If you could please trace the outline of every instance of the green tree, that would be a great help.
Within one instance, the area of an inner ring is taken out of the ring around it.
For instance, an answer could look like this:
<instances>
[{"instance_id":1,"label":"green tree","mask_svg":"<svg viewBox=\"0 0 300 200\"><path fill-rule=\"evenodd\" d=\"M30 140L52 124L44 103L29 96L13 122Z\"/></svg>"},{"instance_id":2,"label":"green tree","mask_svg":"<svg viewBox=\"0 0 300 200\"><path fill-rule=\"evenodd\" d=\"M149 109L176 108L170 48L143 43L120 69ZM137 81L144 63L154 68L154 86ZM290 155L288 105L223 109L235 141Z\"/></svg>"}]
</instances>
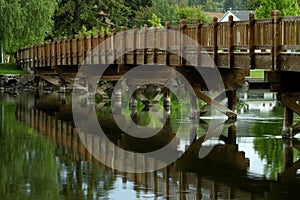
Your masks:
<instances>
[{"instance_id":1,"label":"green tree","mask_svg":"<svg viewBox=\"0 0 300 200\"><path fill-rule=\"evenodd\" d=\"M163 26L161 23L161 19L159 18L154 14L153 13L151 19L147 20L149 21L149 24L150 22L152 26L156 24L157 28L162 28Z\"/></svg>"},{"instance_id":2,"label":"green tree","mask_svg":"<svg viewBox=\"0 0 300 200\"><path fill-rule=\"evenodd\" d=\"M247 0L225 0L224 5L224 11L231 10L229 9L238 10L242 10L247 8Z\"/></svg>"},{"instance_id":3,"label":"green tree","mask_svg":"<svg viewBox=\"0 0 300 200\"><path fill-rule=\"evenodd\" d=\"M174 0L152 0L152 5L150 8L149 6L141 9L136 12L136 15L135 20L137 24L137 25L141 26L145 24L151 25L150 24L147 20L152 18L152 14L154 14L159 18L161 19L162 24L163 24L167 21L168 21L172 23L178 23L178 18L176 17L176 13L174 5L176 5L176 1L175 3Z\"/></svg>"},{"instance_id":4,"label":"green tree","mask_svg":"<svg viewBox=\"0 0 300 200\"><path fill-rule=\"evenodd\" d=\"M137 11L143 8L147 7L151 7L152 3L152 0L148 1L142 0L125 0L125 5L130 9L130 13L129 18L131 19L135 18L136 11Z\"/></svg>"},{"instance_id":5,"label":"green tree","mask_svg":"<svg viewBox=\"0 0 300 200\"><path fill-rule=\"evenodd\" d=\"M208 0L187 0L188 2L188 6L194 6L205 5L207 1Z\"/></svg>"},{"instance_id":6,"label":"green tree","mask_svg":"<svg viewBox=\"0 0 300 200\"><path fill-rule=\"evenodd\" d=\"M280 10L282 16L298 16L300 13L299 5L297 0L262 0L261 3L261 4L256 10L256 17L261 18L269 18L270 16L270 12L273 10Z\"/></svg>"},{"instance_id":7,"label":"green tree","mask_svg":"<svg viewBox=\"0 0 300 200\"><path fill-rule=\"evenodd\" d=\"M176 14L176 15L178 18L179 19L185 19L187 23L196 23L194 22L198 19L201 19L203 23L208 22L212 19L206 17L202 9L202 6L195 6L191 7L185 6L175 6Z\"/></svg>"},{"instance_id":8,"label":"green tree","mask_svg":"<svg viewBox=\"0 0 300 200\"><path fill-rule=\"evenodd\" d=\"M35 42L42 41L44 38L46 36L52 32L53 24L52 18L55 10L57 7L57 0L0 0L0 43L3 48L4 52L11 54L16 51L19 47L23 46L35 41Z\"/></svg>"},{"instance_id":9,"label":"green tree","mask_svg":"<svg viewBox=\"0 0 300 200\"><path fill-rule=\"evenodd\" d=\"M221 8L221 4L218 2L211 0L207 0L207 1L203 9L206 11L211 12L218 12L222 10Z\"/></svg>"},{"instance_id":10,"label":"green tree","mask_svg":"<svg viewBox=\"0 0 300 200\"><path fill-rule=\"evenodd\" d=\"M192 23L190 22L197 20L195 19L201 18L203 22L205 22L209 20L204 14L202 8L202 6L193 6L191 7L186 4L181 3L179 4L173 0L153 0L152 2L152 6L150 7L143 8L140 10L136 12L136 17L135 19L138 25L141 26L145 24L151 25L148 20L152 18L152 14L154 14L159 18L161 19L161 22L164 26L164 23L168 21L169 22L173 25L178 25L179 20L182 19L186 19L188 23Z\"/></svg>"},{"instance_id":11,"label":"green tree","mask_svg":"<svg viewBox=\"0 0 300 200\"><path fill-rule=\"evenodd\" d=\"M247 9L250 10L255 10L260 7L261 3L261 0L248 0L247 5Z\"/></svg>"},{"instance_id":12,"label":"green tree","mask_svg":"<svg viewBox=\"0 0 300 200\"><path fill-rule=\"evenodd\" d=\"M102 27L118 27L124 25L125 27L128 23L128 17L130 14L130 10L125 4L124 0L113 0L107 1L91 0L87 1L79 0L62 0L60 4L59 8L55 14L55 25L54 36L66 36L78 34L82 29L90 30L95 29L99 29Z\"/></svg>"}]
</instances>

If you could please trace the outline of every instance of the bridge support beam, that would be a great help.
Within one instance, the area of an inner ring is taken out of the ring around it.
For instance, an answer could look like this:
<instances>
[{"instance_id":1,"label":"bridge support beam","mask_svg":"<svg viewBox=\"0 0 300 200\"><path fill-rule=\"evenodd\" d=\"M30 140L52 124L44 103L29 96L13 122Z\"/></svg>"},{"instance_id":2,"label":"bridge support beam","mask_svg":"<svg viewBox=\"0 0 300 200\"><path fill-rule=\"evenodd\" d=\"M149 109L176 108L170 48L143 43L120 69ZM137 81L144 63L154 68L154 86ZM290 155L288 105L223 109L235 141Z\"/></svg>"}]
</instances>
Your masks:
<instances>
[{"instance_id":1,"label":"bridge support beam","mask_svg":"<svg viewBox=\"0 0 300 200\"><path fill-rule=\"evenodd\" d=\"M227 91L227 94L226 94L228 101L228 108L235 113L237 113L237 91L235 90L230 90L232 91Z\"/></svg>"},{"instance_id":2,"label":"bridge support beam","mask_svg":"<svg viewBox=\"0 0 300 200\"><path fill-rule=\"evenodd\" d=\"M64 79L60 78L60 83L59 92L61 93L65 93L66 91L66 83Z\"/></svg>"},{"instance_id":3,"label":"bridge support beam","mask_svg":"<svg viewBox=\"0 0 300 200\"><path fill-rule=\"evenodd\" d=\"M297 113L295 114L300 115L300 106L298 103L300 99L300 93L298 92L294 93L279 93L278 96L279 97L278 99L283 103L284 107L284 117L283 128L283 132L282 134L283 138L291 138L295 136L296 134L300 132L300 121L295 124L294 123L294 113Z\"/></svg>"},{"instance_id":4,"label":"bridge support beam","mask_svg":"<svg viewBox=\"0 0 300 200\"><path fill-rule=\"evenodd\" d=\"M237 114L230 109L223 105L214 99L221 99L220 95L213 99L208 96L203 92L199 91L200 90L195 89L195 93L198 98L204 101L207 105L207 106L211 106L220 112L224 114L230 119L235 119L237 118ZM234 97L236 98L236 93L233 93L230 97L228 101L232 101L231 102L230 108L232 108L236 107L236 99L234 99ZM200 113L204 114L203 113L203 111L207 112L207 110L205 110L202 108L201 110L200 108Z\"/></svg>"}]
</instances>

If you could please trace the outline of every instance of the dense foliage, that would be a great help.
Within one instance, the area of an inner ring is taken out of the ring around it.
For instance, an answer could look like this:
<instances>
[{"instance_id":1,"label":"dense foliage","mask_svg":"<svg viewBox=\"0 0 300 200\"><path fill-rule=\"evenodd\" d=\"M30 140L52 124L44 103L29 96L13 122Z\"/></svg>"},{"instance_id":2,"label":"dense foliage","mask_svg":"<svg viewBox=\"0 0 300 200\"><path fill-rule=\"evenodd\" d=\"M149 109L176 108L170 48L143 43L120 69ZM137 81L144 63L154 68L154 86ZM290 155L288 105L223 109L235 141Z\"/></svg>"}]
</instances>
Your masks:
<instances>
[{"instance_id":1,"label":"dense foliage","mask_svg":"<svg viewBox=\"0 0 300 200\"><path fill-rule=\"evenodd\" d=\"M30 43L34 42L38 42L44 39L45 36L49 35L52 31L53 23L52 19L54 12L57 8L57 0L0 0L0 42L3 46L4 51L8 53L12 53L17 50L20 46L24 46Z\"/></svg>"},{"instance_id":2,"label":"dense foliage","mask_svg":"<svg viewBox=\"0 0 300 200\"><path fill-rule=\"evenodd\" d=\"M62 0L57 11L56 11L54 19L55 24L54 35L56 37L69 35L73 35L78 33L82 30L100 29L100 27L118 27L122 25L127 27L128 23L128 18L130 15L130 9L125 4L125 0L113 0L107 1L91 0L87 1L81 0Z\"/></svg>"},{"instance_id":3,"label":"dense foliage","mask_svg":"<svg viewBox=\"0 0 300 200\"><path fill-rule=\"evenodd\" d=\"M296 16L300 15L300 11L298 3L298 0L262 0L260 1L260 5L256 10L256 17L261 18L266 18L270 17L270 12L273 10L280 10L281 14L281 16Z\"/></svg>"}]
</instances>

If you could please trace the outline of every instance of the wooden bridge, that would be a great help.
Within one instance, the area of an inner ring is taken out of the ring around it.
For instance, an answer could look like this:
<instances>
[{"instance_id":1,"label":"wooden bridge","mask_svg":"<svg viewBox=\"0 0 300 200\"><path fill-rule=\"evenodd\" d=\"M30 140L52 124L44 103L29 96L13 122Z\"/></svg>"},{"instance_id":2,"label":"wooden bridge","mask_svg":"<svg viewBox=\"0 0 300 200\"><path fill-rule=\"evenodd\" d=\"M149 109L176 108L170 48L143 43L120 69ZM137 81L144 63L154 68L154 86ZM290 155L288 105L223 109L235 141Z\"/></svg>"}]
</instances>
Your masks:
<instances>
[{"instance_id":1,"label":"wooden bridge","mask_svg":"<svg viewBox=\"0 0 300 200\"><path fill-rule=\"evenodd\" d=\"M273 11L269 19L255 19L252 13L247 21L233 21L233 17L229 17L229 22L218 22L215 17L212 23L203 24L200 20L195 24L186 24L184 20L180 21L179 26L171 28L168 22L163 29L143 27L140 31L135 27L131 30L122 29L122 34L118 34L114 30L109 35L106 31L102 34L70 38L50 41L22 48L17 53L17 61L23 69L33 70L42 79L59 86L63 86L72 82L82 64L102 67L109 64L109 68L105 72L101 79L112 81L119 80L121 76L134 67L143 64L158 64L170 66L184 75L191 84L200 91L204 90L201 76L191 67L195 65L205 68L211 63L203 63L203 55L209 55L219 70L226 89L230 112L217 103L224 98L212 99L197 91L197 97L203 100L208 104L218 108L231 117L236 110L236 90L239 84L243 84L251 69L265 69L265 81L271 84L271 90L278 92L278 96L285 106L285 116L284 131L291 137L300 131L300 122L293 126L293 113L300 115L300 107L296 102L300 99L298 81L300 73L300 17L281 17L279 11ZM188 40L192 40L202 46L190 45ZM195 64L188 61L191 57L195 58ZM106 44L100 48L94 48L104 43ZM188 36L186 40L182 39L182 35ZM172 31L172 37L169 36ZM110 42L105 43L108 39Z\"/></svg>"}]
</instances>

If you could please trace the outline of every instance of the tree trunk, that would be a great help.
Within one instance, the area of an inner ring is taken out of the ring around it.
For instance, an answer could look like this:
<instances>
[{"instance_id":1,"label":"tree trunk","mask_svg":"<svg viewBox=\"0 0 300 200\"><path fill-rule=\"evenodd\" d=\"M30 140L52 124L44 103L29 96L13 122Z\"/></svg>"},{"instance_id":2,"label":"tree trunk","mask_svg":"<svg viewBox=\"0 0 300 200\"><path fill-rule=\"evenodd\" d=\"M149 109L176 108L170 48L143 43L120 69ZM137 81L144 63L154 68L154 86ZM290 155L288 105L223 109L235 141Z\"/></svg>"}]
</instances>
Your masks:
<instances>
[{"instance_id":1,"label":"tree trunk","mask_svg":"<svg viewBox=\"0 0 300 200\"><path fill-rule=\"evenodd\" d=\"M3 45L2 41L0 41L0 63L4 63L4 56Z\"/></svg>"}]
</instances>

